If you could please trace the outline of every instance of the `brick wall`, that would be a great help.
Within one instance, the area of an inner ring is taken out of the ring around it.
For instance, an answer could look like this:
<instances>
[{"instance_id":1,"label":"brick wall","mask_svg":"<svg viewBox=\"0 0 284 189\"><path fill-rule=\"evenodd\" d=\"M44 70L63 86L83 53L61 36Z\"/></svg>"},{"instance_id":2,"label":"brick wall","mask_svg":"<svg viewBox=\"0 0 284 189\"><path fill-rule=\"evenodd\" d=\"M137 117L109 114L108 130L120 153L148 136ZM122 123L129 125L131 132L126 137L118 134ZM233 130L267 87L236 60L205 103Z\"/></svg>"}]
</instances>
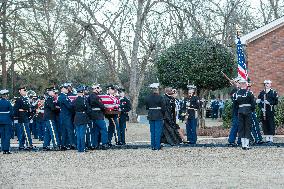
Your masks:
<instances>
[{"instance_id":1,"label":"brick wall","mask_svg":"<svg viewBox=\"0 0 284 189\"><path fill-rule=\"evenodd\" d=\"M284 96L284 26L272 31L261 37L253 41L248 43L246 48L247 56L248 63L249 75L253 84L252 89L255 95L259 95L259 91L263 89L263 81L266 79L270 79L272 82L272 88L278 91L280 96Z\"/></svg>"}]
</instances>

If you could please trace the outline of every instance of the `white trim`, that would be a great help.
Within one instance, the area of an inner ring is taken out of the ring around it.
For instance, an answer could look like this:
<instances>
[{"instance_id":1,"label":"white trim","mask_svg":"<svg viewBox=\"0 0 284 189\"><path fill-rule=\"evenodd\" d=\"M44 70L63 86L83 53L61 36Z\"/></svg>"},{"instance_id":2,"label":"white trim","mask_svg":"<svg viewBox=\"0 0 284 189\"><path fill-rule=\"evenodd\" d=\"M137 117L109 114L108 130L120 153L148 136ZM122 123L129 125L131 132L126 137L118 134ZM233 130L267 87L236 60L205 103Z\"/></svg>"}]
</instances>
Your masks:
<instances>
[{"instance_id":1,"label":"white trim","mask_svg":"<svg viewBox=\"0 0 284 189\"><path fill-rule=\"evenodd\" d=\"M270 32L274 30L279 28L284 25L284 16L280 18L273 21L268 24L261 27L256 30L253 31L245 35L240 38L242 44L246 44L257 39L262 36L265 35Z\"/></svg>"}]
</instances>

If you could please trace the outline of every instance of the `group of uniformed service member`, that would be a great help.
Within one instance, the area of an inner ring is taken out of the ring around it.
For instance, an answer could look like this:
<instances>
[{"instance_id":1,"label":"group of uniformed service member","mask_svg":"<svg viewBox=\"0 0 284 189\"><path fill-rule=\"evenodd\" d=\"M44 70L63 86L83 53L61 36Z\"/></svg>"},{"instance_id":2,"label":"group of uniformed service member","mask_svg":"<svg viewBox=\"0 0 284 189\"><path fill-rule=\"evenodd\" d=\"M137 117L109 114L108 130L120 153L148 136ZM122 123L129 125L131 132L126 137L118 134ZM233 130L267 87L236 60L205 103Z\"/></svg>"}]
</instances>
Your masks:
<instances>
[{"instance_id":1,"label":"group of uniformed service member","mask_svg":"<svg viewBox=\"0 0 284 189\"><path fill-rule=\"evenodd\" d=\"M119 114L105 114L106 107L102 102L98 95L102 92L100 85L93 85L89 93L84 85L77 88L77 97L72 103L69 97L70 93L70 85L64 84L60 88L61 92L56 101L56 95L53 87L46 89L47 93L45 97L39 99L35 103L27 97L26 88L24 87L19 88L20 97L16 99L14 106L8 101L8 90L1 90L0 111L0 121L1 141L2 151L6 154L10 154L11 125L14 122L16 126L20 150L27 149L33 149L30 126L35 120L38 133L33 132L33 134L43 141L43 150L49 150L51 140L54 148L64 150L77 148L78 152L83 152L87 149L106 149L111 146L112 137L115 136L116 141L116 145L124 145L127 114L131 109L131 105L123 90L118 89L112 85L107 87L108 93L111 97L119 98ZM148 114L147 118L150 124L151 146L152 150L161 150L161 142L173 145L177 145L181 143L196 144L197 140L197 128L198 110L201 105L200 101L196 93L196 87L193 85L188 85L188 90L182 103L178 103L177 98L177 90L170 87L166 87L164 95L160 95L159 86L158 82L150 85L152 93L145 98L145 103ZM230 146L241 145L243 150L248 150L251 138L256 144L260 144L264 142L273 143L273 138L275 131L274 109L278 102L278 95L276 91L271 88L271 80L264 80L264 88L260 93L256 100L250 89L251 85L244 79L238 77L234 79L235 88L231 91L231 98L233 102L232 123L228 141ZM261 109L261 120L264 134L266 137L266 142L262 138L255 110L257 103ZM178 112L180 112L186 121L186 137L184 136L183 131L176 122ZM34 106L36 113L32 119L30 115ZM105 117L109 121L108 129L106 127ZM237 145L235 142L238 135L238 140ZM119 91L119 97L115 96Z\"/></svg>"},{"instance_id":2,"label":"group of uniformed service member","mask_svg":"<svg viewBox=\"0 0 284 189\"><path fill-rule=\"evenodd\" d=\"M271 80L264 80L264 88L260 93L256 99L250 89L252 85L240 77L236 77L234 81L235 88L231 91L231 98L233 102L232 121L232 126L230 132L228 141L230 146L241 145L243 150L247 150L250 149L249 143L261 144L265 142L271 144L273 143L273 137L275 134L275 119L274 117L275 107L278 103L278 95L276 91L271 88ZM161 141L162 135L167 135L174 136L174 132L169 132L169 129L165 129L167 125L167 104L164 97L159 94L159 88L158 84L153 84L149 86L152 88L152 94L145 99L146 107L148 111L148 117L150 126L151 140L151 146L153 150L157 150L161 149ZM170 127L177 130L181 139L180 142L192 144L196 144L197 138L196 128L197 128L198 109L200 108L201 104L199 99L196 95L196 87L193 85L188 85L188 93L181 104L181 112L186 115L186 132L187 134L186 141L179 127L174 124L170 124ZM257 103L261 110L261 119L263 131L266 137L266 141L263 140L261 135L259 123L255 111ZM238 144L234 143L238 135ZM169 140L165 142L173 145ZM168 96L166 92L164 96Z\"/></svg>"},{"instance_id":3,"label":"group of uniformed service member","mask_svg":"<svg viewBox=\"0 0 284 189\"><path fill-rule=\"evenodd\" d=\"M99 96L102 90L99 84L95 84L88 88L84 86L80 86L76 88L77 94L72 94L72 88L70 83L66 83L60 86L60 93L58 97L58 92L54 87L46 88L46 93L44 97L37 98L35 94L28 97L26 87L21 87L18 89L20 97L16 99L13 106L8 98L9 91L5 89L0 91L0 124L1 144L2 150L4 154L11 154L10 149L10 140L13 135L12 124L15 128L19 144L19 150L36 150L37 148L33 146L32 135L36 138L43 142L43 150L51 150L50 143L52 140L53 150L59 150L76 149L80 152L85 152L89 149L109 149L114 135L116 139L116 145L125 145L125 136L126 122L128 118L128 113L131 109L131 105L129 100L125 95L124 89L119 88L113 85L107 86L108 95L115 99L118 107L117 113L105 115L106 107ZM106 126L105 116L109 121L108 129ZM76 96L73 101L69 99Z\"/></svg>"}]
</instances>

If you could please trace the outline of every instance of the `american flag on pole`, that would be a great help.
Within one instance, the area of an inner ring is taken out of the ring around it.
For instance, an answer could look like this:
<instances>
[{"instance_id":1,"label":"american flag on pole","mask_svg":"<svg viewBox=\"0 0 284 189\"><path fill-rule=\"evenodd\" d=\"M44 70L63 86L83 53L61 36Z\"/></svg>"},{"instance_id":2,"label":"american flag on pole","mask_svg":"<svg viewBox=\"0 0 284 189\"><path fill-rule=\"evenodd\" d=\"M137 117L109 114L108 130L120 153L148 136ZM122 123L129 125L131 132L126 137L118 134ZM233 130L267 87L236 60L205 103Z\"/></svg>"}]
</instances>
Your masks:
<instances>
[{"instance_id":1,"label":"american flag on pole","mask_svg":"<svg viewBox=\"0 0 284 189\"><path fill-rule=\"evenodd\" d=\"M238 65L238 76L239 76L246 80L248 79L247 67L246 64L244 54L242 47L241 41L238 35L237 40L238 40L237 45L237 49Z\"/></svg>"}]
</instances>

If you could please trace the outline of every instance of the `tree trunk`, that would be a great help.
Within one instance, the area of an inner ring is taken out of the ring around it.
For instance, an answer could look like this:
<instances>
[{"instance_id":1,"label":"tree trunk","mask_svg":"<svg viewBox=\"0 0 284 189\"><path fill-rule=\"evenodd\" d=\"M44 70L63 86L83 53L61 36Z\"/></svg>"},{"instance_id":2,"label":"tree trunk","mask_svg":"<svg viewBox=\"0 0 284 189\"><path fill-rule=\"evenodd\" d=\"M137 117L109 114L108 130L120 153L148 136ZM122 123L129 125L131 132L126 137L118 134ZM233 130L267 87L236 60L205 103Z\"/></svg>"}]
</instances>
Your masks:
<instances>
[{"instance_id":1,"label":"tree trunk","mask_svg":"<svg viewBox=\"0 0 284 189\"><path fill-rule=\"evenodd\" d=\"M2 37L1 57L2 73L2 88L6 88L7 86L7 69L6 54L7 48L6 50L7 35L6 18L6 16L7 2L3 2L2 5L2 10L3 8L2 15L2 21L1 25Z\"/></svg>"}]
</instances>

